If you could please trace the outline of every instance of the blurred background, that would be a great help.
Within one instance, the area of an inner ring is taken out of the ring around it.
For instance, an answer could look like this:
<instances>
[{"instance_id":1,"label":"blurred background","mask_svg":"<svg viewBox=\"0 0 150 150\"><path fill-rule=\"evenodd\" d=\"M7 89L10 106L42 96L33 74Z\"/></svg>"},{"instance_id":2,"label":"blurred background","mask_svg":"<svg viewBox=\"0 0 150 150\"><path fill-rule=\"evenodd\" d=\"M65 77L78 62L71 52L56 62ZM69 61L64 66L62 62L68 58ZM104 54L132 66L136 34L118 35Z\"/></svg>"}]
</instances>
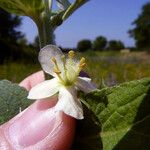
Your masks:
<instances>
[{"instance_id":1,"label":"blurred background","mask_svg":"<svg viewBox=\"0 0 150 150\"><path fill-rule=\"evenodd\" d=\"M74 13L63 25L58 28L53 36L55 43L65 52L72 49L78 52L77 56L81 57L84 56L87 60L87 72L97 84L100 84L102 79L104 79L106 84L110 86L123 82L150 76L150 2L147 0L134 0L130 1L128 0L124 1L116 0L117 1L109 0L102 1L92 0ZM0 79L7 79L15 82L19 82L29 75L41 69L37 59L39 48L38 33L35 24L27 17L19 17L8 13L1 9L0 10Z\"/></svg>"}]
</instances>

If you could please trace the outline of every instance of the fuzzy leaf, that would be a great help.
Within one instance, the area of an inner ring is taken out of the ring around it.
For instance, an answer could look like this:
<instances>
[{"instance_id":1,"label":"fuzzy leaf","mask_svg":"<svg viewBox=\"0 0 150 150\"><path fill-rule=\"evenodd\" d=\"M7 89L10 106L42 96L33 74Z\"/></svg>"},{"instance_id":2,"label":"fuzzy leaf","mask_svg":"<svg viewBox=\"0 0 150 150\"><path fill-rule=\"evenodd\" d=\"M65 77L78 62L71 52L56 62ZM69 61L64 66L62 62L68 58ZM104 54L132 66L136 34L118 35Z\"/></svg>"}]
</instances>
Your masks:
<instances>
[{"instance_id":1,"label":"fuzzy leaf","mask_svg":"<svg viewBox=\"0 0 150 150\"><path fill-rule=\"evenodd\" d=\"M27 96L28 92L23 88L19 86L16 84L14 84L9 81L5 80L1 80L0 83L0 124L1 124L7 121L14 116L19 113L19 109L23 110L31 103L28 99L27 101Z\"/></svg>"},{"instance_id":2,"label":"fuzzy leaf","mask_svg":"<svg viewBox=\"0 0 150 150\"><path fill-rule=\"evenodd\" d=\"M75 0L75 2L70 5L64 14L62 18L64 20L66 20L73 12L79 8L84 4L90 0Z\"/></svg>"},{"instance_id":3,"label":"fuzzy leaf","mask_svg":"<svg viewBox=\"0 0 150 150\"><path fill-rule=\"evenodd\" d=\"M44 8L43 1L41 0L0 0L0 7L9 12L9 13L13 13L19 15L28 16L35 20L38 15L42 12Z\"/></svg>"},{"instance_id":4,"label":"fuzzy leaf","mask_svg":"<svg viewBox=\"0 0 150 150\"><path fill-rule=\"evenodd\" d=\"M70 16L79 8L84 4L90 0L75 0L75 2L71 3L67 0L57 0L57 4L60 9L58 11L52 12L51 23L53 28L55 28L63 23L64 19L65 20Z\"/></svg>"},{"instance_id":5,"label":"fuzzy leaf","mask_svg":"<svg viewBox=\"0 0 150 150\"><path fill-rule=\"evenodd\" d=\"M139 80L121 84L118 86L110 88L103 88L105 89L95 91L87 95L84 99L86 101L83 101L86 107L92 112L92 116L88 115L85 120L82 121L82 124L86 123L86 126L80 126L80 130L77 136L75 146L78 150L81 147L91 150L97 150L101 149L106 150L125 150L129 149L144 150L148 150L150 147L150 88L150 78L147 78ZM92 122L92 126L88 127L91 123L91 120L93 120L93 115L96 120Z\"/></svg>"}]
</instances>

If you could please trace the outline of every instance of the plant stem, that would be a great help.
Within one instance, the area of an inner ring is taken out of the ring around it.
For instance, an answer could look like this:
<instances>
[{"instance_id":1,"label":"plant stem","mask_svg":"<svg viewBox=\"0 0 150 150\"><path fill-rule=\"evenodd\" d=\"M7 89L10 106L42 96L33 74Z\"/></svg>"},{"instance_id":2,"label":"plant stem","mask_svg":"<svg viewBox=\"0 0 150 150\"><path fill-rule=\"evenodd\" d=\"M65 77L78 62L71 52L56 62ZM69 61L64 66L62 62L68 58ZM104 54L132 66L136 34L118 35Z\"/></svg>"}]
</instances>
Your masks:
<instances>
[{"instance_id":1,"label":"plant stem","mask_svg":"<svg viewBox=\"0 0 150 150\"><path fill-rule=\"evenodd\" d=\"M36 24L38 29L39 39L40 49L49 44L54 44L54 30L52 26L51 25L50 17L51 17L52 1L53 0L44 0L45 10L43 12L38 18L36 17L32 20L34 20ZM45 73L44 72L45 76L45 79L49 79L49 75Z\"/></svg>"},{"instance_id":2,"label":"plant stem","mask_svg":"<svg viewBox=\"0 0 150 150\"><path fill-rule=\"evenodd\" d=\"M54 29L51 26L50 18L51 16L51 10L52 2L48 0L44 0L45 7L45 11L43 13L41 17L40 15L40 20L37 20L36 24L37 24L39 36L40 48L42 48L47 45L49 44L53 44L54 40L53 42Z\"/></svg>"},{"instance_id":3,"label":"plant stem","mask_svg":"<svg viewBox=\"0 0 150 150\"><path fill-rule=\"evenodd\" d=\"M39 35L40 49L49 44L53 44L53 28L52 30L49 26L49 28L45 28L46 25L47 27L46 23L47 25L47 21L45 19L43 23L42 21L42 24L39 29L39 26L38 29Z\"/></svg>"}]
</instances>

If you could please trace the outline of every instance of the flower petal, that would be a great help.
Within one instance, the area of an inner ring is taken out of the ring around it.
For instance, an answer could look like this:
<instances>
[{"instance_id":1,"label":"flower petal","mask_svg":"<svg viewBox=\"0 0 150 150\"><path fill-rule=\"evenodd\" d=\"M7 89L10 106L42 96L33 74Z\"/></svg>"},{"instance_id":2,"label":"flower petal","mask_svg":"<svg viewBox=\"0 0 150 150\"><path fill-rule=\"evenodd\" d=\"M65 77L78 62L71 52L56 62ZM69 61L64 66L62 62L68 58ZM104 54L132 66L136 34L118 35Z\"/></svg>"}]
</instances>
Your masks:
<instances>
[{"instance_id":1,"label":"flower petal","mask_svg":"<svg viewBox=\"0 0 150 150\"><path fill-rule=\"evenodd\" d=\"M55 78L54 79L43 81L45 82L40 83L35 86L30 90L28 95L28 99L40 99L49 97L53 95L58 92L59 88L59 84Z\"/></svg>"},{"instance_id":2,"label":"flower petal","mask_svg":"<svg viewBox=\"0 0 150 150\"><path fill-rule=\"evenodd\" d=\"M77 87L78 88L83 91L83 92L88 93L96 89L96 86L92 83L90 78L84 77L78 77L76 85Z\"/></svg>"},{"instance_id":3,"label":"flower petal","mask_svg":"<svg viewBox=\"0 0 150 150\"><path fill-rule=\"evenodd\" d=\"M62 52L57 46L53 45L48 45L46 46L40 50L38 60L39 58L39 61L44 71L49 74L53 76L56 76L54 72L53 71L54 65L52 61L51 60L52 56L53 58L54 56L57 61L58 65L61 65L62 63L61 57L63 54Z\"/></svg>"},{"instance_id":4,"label":"flower petal","mask_svg":"<svg viewBox=\"0 0 150 150\"><path fill-rule=\"evenodd\" d=\"M80 102L78 98L77 100L77 93L76 89L71 87L69 88L62 87L59 92L59 96L58 101L55 107L55 110L58 111L62 111L66 114L71 116L77 119L81 119L85 118L83 116L83 111L81 102Z\"/></svg>"}]
</instances>

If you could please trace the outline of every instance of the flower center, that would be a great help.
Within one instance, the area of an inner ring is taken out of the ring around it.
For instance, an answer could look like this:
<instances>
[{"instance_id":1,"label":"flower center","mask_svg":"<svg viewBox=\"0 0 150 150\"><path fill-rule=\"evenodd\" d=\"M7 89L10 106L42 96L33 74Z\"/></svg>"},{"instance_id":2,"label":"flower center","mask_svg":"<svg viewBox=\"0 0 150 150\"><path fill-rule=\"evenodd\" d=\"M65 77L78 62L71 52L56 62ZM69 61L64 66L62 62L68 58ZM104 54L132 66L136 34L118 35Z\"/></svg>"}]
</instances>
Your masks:
<instances>
[{"instance_id":1,"label":"flower center","mask_svg":"<svg viewBox=\"0 0 150 150\"><path fill-rule=\"evenodd\" d=\"M52 57L51 60L53 62L54 66L54 70L53 70L54 72L57 76L59 80L62 84L66 86L70 86L74 84L76 82L77 78L78 77L81 70L86 66L85 59L86 58L82 57L79 62L75 61L74 56L75 58L75 52L71 50L71 51L68 52L68 58L66 59L65 55L63 55L61 56L62 64L58 64L58 63L55 57Z\"/></svg>"}]
</instances>

